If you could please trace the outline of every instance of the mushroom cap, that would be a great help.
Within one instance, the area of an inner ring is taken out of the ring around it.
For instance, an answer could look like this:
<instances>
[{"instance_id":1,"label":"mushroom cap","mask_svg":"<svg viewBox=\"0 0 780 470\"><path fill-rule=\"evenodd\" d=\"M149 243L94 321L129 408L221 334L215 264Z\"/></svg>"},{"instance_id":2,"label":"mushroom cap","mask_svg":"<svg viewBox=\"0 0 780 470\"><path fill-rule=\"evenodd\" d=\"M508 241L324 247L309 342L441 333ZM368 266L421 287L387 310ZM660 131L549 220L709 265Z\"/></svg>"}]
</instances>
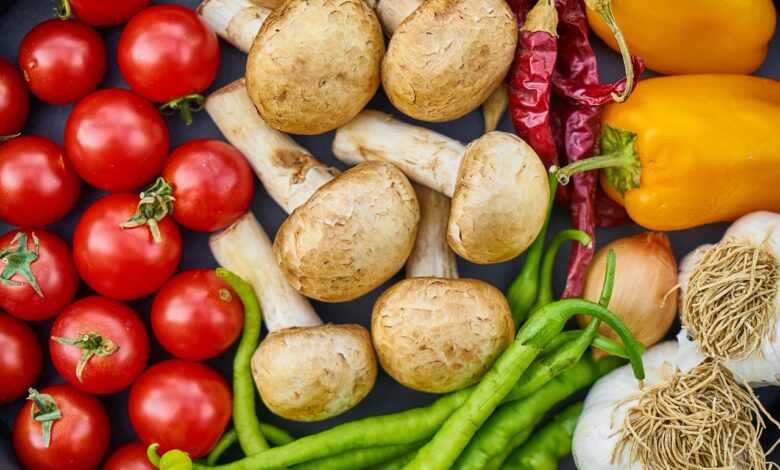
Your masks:
<instances>
[{"instance_id":1,"label":"mushroom cap","mask_svg":"<svg viewBox=\"0 0 780 470\"><path fill-rule=\"evenodd\" d=\"M374 306L372 320L372 336L377 354L384 370L400 383L412 389L434 393L444 393L464 388L477 382L514 338L515 330L509 306L503 294L496 288L482 281L469 279L410 278L400 282L385 291Z\"/></svg>"},{"instance_id":2,"label":"mushroom cap","mask_svg":"<svg viewBox=\"0 0 780 470\"><path fill-rule=\"evenodd\" d=\"M419 120L437 122L456 119L480 106L505 77L514 58L518 33L515 17L505 0L428 0L403 21L391 38L382 66L383 87L390 100L400 111Z\"/></svg>"},{"instance_id":3,"label":"mushroom cap","mask_svg":"<svg viewBox=\"0 0 780 470\"><path fill-rule=\"evenodd\" d=\"M384 40L380 24L374 12L361 0L344 0L337 2L326 0L289 0L270 14L257 35L249 52L246 67L246 77L249 94L262 117L271 127L284 132L313 135L329 131L347 123L364 108L379 87L381 63L384 52Z\"/></svg>"},{"instance_id":4,"label":"mushroom cap","mask_svg":"<svg viewBox=\"0 0 780 470\"><path fill-rule=\"evenodd\" d=\"M460 168L451 206L447 237L451 248L462 257L474 263L483 264L497 263L513 259L525 251L541 231L545 220L549 202L549 180L544 165L532 148L515 135L495 131L483 135L468 146Z\"/></svg>"},{"instance_id":5,"label":"mushroom cap","mask_svg":"<svg viewBox=\"0 0 780 470\"><path fill-rule=\"evenodd\" d=\"M386 281L402 268L414 245L420 214L418 202L412 185L401 171L393 165L385 162L365 162L347 171L321 188L303 205L297 208L280 227L274 242L274 250L278 261L290 284L303 295L326 302L349 301L366 294Z\"/></svg>"},{"instance_id":6,"label":"mushroom cap","mask_svg":"<svg viewBox=\"0 0 780 470\"><path fill-rule=\"evenodd\" d=\"M252 373L263 402L272 412L284 418L297 421L318 421L338 415L354 407L368 394L374 385L377 373L376 359L368 332L361 325L322 325L309 327L291 328L270 333L254 353L251 363Z\"/></svg>"}]
</instances>

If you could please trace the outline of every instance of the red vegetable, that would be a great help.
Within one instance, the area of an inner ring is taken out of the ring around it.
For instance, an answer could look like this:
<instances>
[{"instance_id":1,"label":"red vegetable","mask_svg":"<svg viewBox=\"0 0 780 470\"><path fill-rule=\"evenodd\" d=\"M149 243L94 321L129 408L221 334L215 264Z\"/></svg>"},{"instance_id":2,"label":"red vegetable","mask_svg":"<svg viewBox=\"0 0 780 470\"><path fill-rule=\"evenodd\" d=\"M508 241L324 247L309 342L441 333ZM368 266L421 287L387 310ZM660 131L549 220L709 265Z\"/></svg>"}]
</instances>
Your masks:
<instances>
[{"instance_id":1,"label":"red vegetable","mask_svg":"<svg viewBox=\"0 0 780 470\"><path fill-rule=\"evenodd\" d=\"M129 386L144 369L149 355L149 342L145 327L135 312L124 304L96 296L91 296L80 300L67 307L57 318L51 329L49 347L52 363L60 374L75 388L91 394L110 394L115 393Z\"/></svg>"},{"instance_id":2,"label":"red vegetable","mask_svg":"<svg viewBox=\"0 0 780 470\"><path fill-rule=\"evenodd\" d=\"M81 181L62 151L55 143L43 137L31 136L20 136L0 145L0 219L17 226L38 227L58 222L75 206L80 193Z\"/></svg>"},{"instance_id":3,"label":"red vegetable","mask_svg":"<svg viewBox=\"0 0 780 470\"><path fill-rule=\"evenodd\" d=\"M567 156L568 164L595 155L600 129L600 107L589 103L609 102L625 91L626 79L610 85L600 85L596 58L589 41L589 27L582 0L556 0L559 17L559 54L553 78L556 93L563 95L563 99L555 101L554 112L558 115L554 126L559 152ZM587 172L574 176L569 187L570 209L574 227L589 234L595 245L595 227L598 222L596 204L598 177L597 172ZM564 297L578 297L582 294L587 268L593 256L593 249L577 244L572 249ZM604 223L614 223L623 219L620 209L602 202ZM642 74L642 64L636 62L636 75Z\"/></svg>"},{"instance_id":4,"label":"red vegetable","mask_svg":"<svg viewBox=\"0 0 780 470\"><path fill-rule=\"evenodd\" d=\"M177 5L157 5L144 10L131 19L123 31L120 40L117 53L120 71L132 89L149 100L164 104L162 109L179 110L187 123L191 122L191 112L202 108L203 97L198 95L211 85L218 71L220 59L217 36L194 11Z\"/></svg>"},{"instance_id":5,"label":"red vegetable","mask_svg":"<svg viewBox=\"0 0 780 470\"><path fill-rule=\"evenodd\" d=\"M147 6L151 0L59 0L60 5L59 10L60 17L64 19L70 17L72 12L82 21L96 27L106 27L119 25L127 21L134 15Z\"/></svg>"},{"instance_id":6,"label":"red vegetable","mask_svg":"<svg viewBox=\"0 0 780 470\"><path fill-rule=\"evenodd\" d=\"M136 381L131 390L128 406L131 423L142 442L147 445L158 442L161 454L169 450L176 449L187 452L193 460L202 457L216 444L230 420L232 409L232 400L229 386L223 377L208 367L199 363L180 360L167 360L152 366Z\"/></svg>"},{"instance_id":7,"label":"red vegetable","mask_svg":"<svg viewBox=\"0 0 780 470\"><path fill-rule=\"evenodd\" d=\"M25 468L39 470L90 470L96 468L104 456L108 448L110 437L109 419L102 404L95 398L83 393L68 385L55 385L39 391L31 390L28 400L18 413L13 429L13 444L17 456Z\"/></svg>"},{"instance_id":8,"label":"red vegetable","mask_svg":"<svg viewBox=\"0 0 780 470\"><path fill-rule=\"evenodd\" d=\"M162 176L173 188L175 203L174 217L177 222L190 230L212 232L226 227L234 222L249 209L254 190L254 178L251 168L242 154L234 147L221 141L211 140L193 140L176 149L169 157L163 170Z\"/></svg>"},{"instance_id":9,"label":"red vegetable","mask_svg":"<svg viewBox=\"0 0 780 470\"><path fill-rule=\"evenodd\" d=\"M149 461L146 451L146 447L139 442L131 442L124 445L115 451L110 456L103 466L102 470L157 470Z\"/></svg>"},{"instance_id":10,"label":"red vegetable","mask_svg":"<svg viewBox=\"0 0 780 470\"><path fill-rule=\"evenodd\" d=\"M213 269L196 269L183 272L175 276L163 286L155 298L151 314L151 321L154 334L162 346L176 357L197 361L213 358L227 350L240 335L243 325L243 306L236 293L222 280L218 278Z\"/></svg>"},{"instance_id":11,"label":"red vegetable","mask_svg":"<svg viewBox=\"0 0 780 470\"><path fill-rule=\"evenodd\" d=\"M0 313L0 378L0 405L10 403L23 395L35 382L40 374L42 366L42 354L39 341L31 329L24 323L7 315Z\"/></svg>"},{"instance_id":12,"label":"red vegetable","mask_svg":"<svg viewBox=\"0 0 780 470\"><path fill-rule=\"evenodd\" d=\"M67 154L79 175L90 184L105 191L118 192L134 190L150 182L161 170L169 148L168 130L158 111L147 101L130 91L118 89L105 89L92 94L78 103L69 116L65 130L64 146Z\"/></svg>"},{"instance_id":13,"label":"red vegetable","mask_svg":"<svg viewBox=\"0 0 780 470\"><path fill-rule=\"evenodd\" d=\"M510 73L510 91L509 96L510 114L517 134L535 150L547 167L559 164L555 140L551 124L551 80L557 57L557 14L553 0L539 0L535 7L528 14L520 31L516 57ZM527 5L519 4L516 13L519 22L524 15ZM563 195L566 187L561 187L558 194Z\"/></svg>"},{"instance_id":14,"label":"red vegetable","mask_svg":"<svg viewBox=\"0 0 780 470\"><path fill-rule=\"evenodd\" d=\"M19 63L30 90L41 100L51 104L67 104L75 101L94 91L102 80L106 70L106 49L103 40L95 30L81 22L69 20L52 19L39 24L24 37L19 48Z\"/></svg>"},{"instance_id":15,"label":"red vegetable","mask_svg":"<svg viewBox=\"0 0 780 470\"><path fill-rule=\"evenodd\" d=\"M21 131L26 121L29 111L29 95L23 77L16 67L6 60L0 57L0 142L5 137L13 136Z\"/></svg>"},{"instance_id":16,"label":"red vegetable","mask_svg":"<svg viewBox=\"0 0 780 470\"><path fill-rule=\"evenodd\" d=\"M116 194L104 197L87 209L76 227L73 244L74 256L77 268L85 282L101 295L118 300L129 300L146 296L158 290L175 271L181 257L182 248L180 230L169 216L153 223L159 233L159 242L155 241L151 224L129 228L122 227L137 211L139 202L138 197L132 194Z\"/></svg>"},{"instance_id":17,"label":"red vegetable","mask_svg":"<svg viewBox=\"0 0 780 470\"><path fill-rule=\"evenodd\" d=\"M67 244L57 236L46 231L25 229L10 232L0 237L0 308L18 318L30 321L45 320L55 315L73 300L79 285L79 279Z\"/></svg>"}]
</instances>

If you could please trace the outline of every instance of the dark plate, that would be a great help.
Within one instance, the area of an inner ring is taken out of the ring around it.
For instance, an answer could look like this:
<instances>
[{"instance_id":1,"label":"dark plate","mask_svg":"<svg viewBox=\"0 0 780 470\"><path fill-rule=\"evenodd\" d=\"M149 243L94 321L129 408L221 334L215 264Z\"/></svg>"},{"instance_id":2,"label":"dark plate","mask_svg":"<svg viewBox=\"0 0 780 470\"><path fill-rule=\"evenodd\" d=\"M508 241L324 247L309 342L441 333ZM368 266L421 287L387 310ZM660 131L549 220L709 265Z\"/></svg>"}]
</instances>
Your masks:
<instances>
[{"instance_id":1,"label":"dark plate","mask_svg":"<svg viewBox=\"0 0 780 470\"><path fill-rule=\"evenodd\" d=\"M315 432L345 421L430 404L434 396L408 390L381 373L374 390L358 407L337 418L318 423L296 423L283 420L262 409L262 418L283 427L298 436ZM49 0L16 0L0 17L0 56L13 61L17 59L17 48L24 34L36 24L53 16L53 2ZM34 100L25 133L46 136L61 144L65 122L71 106L50 106ZM339 304L314 303L319 314L327 321L338 323L360 323L369 326L372 304L384 287L354 302ZM206 113L197 115L194 123L187 128L176 116L167 118L173 147L195 138L223 138ZM483 279L504 290L517 273L522 260L488 266L477 266L461 261L459 267L462 276ZM126 410L127 392L103 398L112 422L112 449L135 438ZM678 259L700 244L718 241L726 225L719 224L669 234ZM207 235L184 231L185 250L180 269L217 266L207 245ZM0 470L14 470L18 468L13 456L8 432L22 403L18 401L0 408ZM444 124L425 125L466 143L482 134L482 117L478 111L458 120ZM253 203L253 210L270 235L274 233L286 216L259 185ZM223 42L221 67L213 90L243 75L245 55ZM51 228L69 242L80 213L104 194L86 186L77 210ZM332 155L330 148L333 132L320 136L295 138L316 156L328 164L344 168ZM127 87L116 65L115 53L120 27L101 31L109 46L110 56L109 69L102 86ZM603 76L607 79L617 78L623 70L618 57L594 39ZM780 79L780 35L776 35L771 47L767 61L757 74ZM600 244L641 231L639 227L630 226L598 232L598 240ZM780 392L771 388L757 391L768 409L780 417ZM230 378L232 350L208 363ZM47 361L39 386L63 381ZM570 225L566 212L557 209L552 222L552 231L556 232ZM397 115L381 91L369 106ZM567 257L566 253L559 258L555 276L556 286L563 286ZM151 297L132 303L147 324ZM44 347L51 325L51 320L35 326ZM152 361L157 361L170 357L159 345L152 342ZM198 0L155 1L155 3L177 3L195 8ZM765 444L778 438L777 430L771 429L765 433ZM500 126L502 130L512 131L511 122L505 117ZM0 234L10 230L10 226L0 223ZM562 465L562 469L575 469L570 461ZM780 461L780 451L773 454L773 461ZM90 292L85 286L80 294L86 295Z\"/></svg>"}]
</instances>

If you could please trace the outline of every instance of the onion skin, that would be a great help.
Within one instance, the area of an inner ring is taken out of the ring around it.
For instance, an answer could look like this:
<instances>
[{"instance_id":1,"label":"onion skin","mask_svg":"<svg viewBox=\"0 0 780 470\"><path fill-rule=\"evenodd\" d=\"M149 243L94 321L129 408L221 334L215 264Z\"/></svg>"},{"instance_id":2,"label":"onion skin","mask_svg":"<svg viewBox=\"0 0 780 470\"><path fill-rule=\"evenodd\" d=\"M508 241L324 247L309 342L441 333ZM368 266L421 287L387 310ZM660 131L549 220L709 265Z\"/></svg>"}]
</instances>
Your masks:
<instances>
[{"instance_id":1,"label":"onion skin","mask_svg":"<svg viewBox=\"0 0 780 470\"><path fill-rule=\"evenodd\" d=\"M664 337L671 326L676 316L678 299L677 284L677 266L668 237L664 233L646 232L634 236L616 240L600 249L596 254L588 270L583 297L588 300L597 302L599 298L605 270L607 254L611 249L615 252L617 259L614 289L608 308L623 320L639 342L646 347L654 345ZM612 330L602 325L600 333L617 340ZM590 322L590 317L580 315L577 320L582 328Z\"/></svg>"}]
</instances>

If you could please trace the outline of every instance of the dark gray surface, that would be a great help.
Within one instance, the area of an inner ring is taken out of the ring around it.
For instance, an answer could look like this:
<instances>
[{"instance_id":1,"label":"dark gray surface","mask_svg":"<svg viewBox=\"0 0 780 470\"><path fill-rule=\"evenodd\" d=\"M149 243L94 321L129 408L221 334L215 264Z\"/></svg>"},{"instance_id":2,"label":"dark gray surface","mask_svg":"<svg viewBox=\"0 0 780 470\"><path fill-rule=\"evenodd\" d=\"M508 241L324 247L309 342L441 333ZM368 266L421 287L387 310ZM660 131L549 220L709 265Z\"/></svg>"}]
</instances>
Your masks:
<instances>
[{"instance_id":1,"label":"dark gray surface","mask_svg":"<svg viewBox=\"0 0 780 470\"><path fill-rule=\"evenodd\" d=\"M323 422L309 424L289 422L273 416L264 409L260 412L262 418L279 425L299 436L327 428L335 424L367 416L397 411L429 404L435 397L406 389L381 373L374 390L359 406L340 417ZM36 24L53 16L52 2L48 0L17 0L0 17L0 56L16 62L18 46L24 34ZM24 132L48 137L62 144L64 125L72 106L51 106L33 100L31 114ZM360 323L369 326L371 307L384 286L375 292L355 301L342 304L313 303L324 320L337 323ZM507 287L519 269L522 259L491 266L478 266L461 261L459 267L462 276L483 279L502 289ZM108 409L112 424L112 448L135 438L126 410L127 391L101 399ZM167 118L173 147L194 138L223 138L206 113L196 115L194 124L188 128L176 117ZM714 225L669 234L678 259L700 244L719 240L726 225ZM207 235L183 231L185 247L180 269L216 266L207 244ZM482 134L482 116L478 111L454 122L425 125L466 143ZM268 232L273 235L286 216L258 184L252 209ZM16 469L7 433L21 405L19 401L0 408L0 470ZM221 68L212 90L228 83L243 74L244 55L223 42ZM85 186L79 205L69 216L50 228L69 242L80 213L103 194ZM127 87L116 65L115 52L121 28L101 30L109 49L109 70L101 87ZM342 168L342 164L333 158L330 148L333 132L320 136L295 138L323 162ZM602 74L607 79L615 79L623 70L617 56L593 39L599 55ZM766 63L757 74L780 79L780 36L776 34ZM598 232L598 244L641 231L638 227L631 226ZM780 416L780 393L768 389L758 391L764 403L775 415ZM233 349L209 363L230 378ZM63 381L47 361L39 386ZM557 209L552 224L552 233L570 226L566 212ZM557 262L555 284L560 288L563 284L568 253L564 253ZM381 91L369 106L399 115L389 104ZM147 324L151 298L131 303ZM40 323L36 328L47 359L46 340L51 325L50 321ZM154 362L171 357L153 340L151 357ZM154 3L177 3L195 8L198 0L173 0ZM765 435L765 444L778 438L778 430L770 429ZM499 127L511 132L511 124L506 116ZM0 234L12 228L0 222ZM566 462L562 469L574 469L574 464ZM780 452L773 455L773 461L780 461ZM83 296L90 291L84 286Z\"/></svg>"}]
</instances>

